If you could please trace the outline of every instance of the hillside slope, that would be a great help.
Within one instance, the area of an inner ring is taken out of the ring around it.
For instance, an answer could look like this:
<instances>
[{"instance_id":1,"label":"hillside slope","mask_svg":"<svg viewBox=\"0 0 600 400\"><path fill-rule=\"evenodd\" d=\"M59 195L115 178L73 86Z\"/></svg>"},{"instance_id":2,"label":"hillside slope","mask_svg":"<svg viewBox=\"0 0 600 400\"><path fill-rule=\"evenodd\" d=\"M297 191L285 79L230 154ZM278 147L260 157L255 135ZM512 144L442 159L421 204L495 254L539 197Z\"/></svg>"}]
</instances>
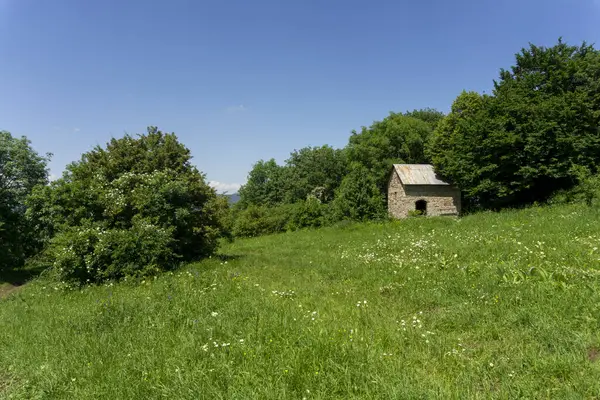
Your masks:
<instances>
[{"instance_id":1,"label":"hillside slope","mask_svg":"<svg viewBox=\"0 0 600 400\"><path fill-rule=\"evenodd\" d=\"M175 273L136 284L124 283L70 291L40 279L0 303L0 397L27 398L259 398L272 399L295 398L591 398L600 396L600 211L594 208L559 206L498 213L485 213L458 219L414 219L395 223L354 225L241 240L224 246L221 257L191 265Z\"/></svg>"}]
</instances>

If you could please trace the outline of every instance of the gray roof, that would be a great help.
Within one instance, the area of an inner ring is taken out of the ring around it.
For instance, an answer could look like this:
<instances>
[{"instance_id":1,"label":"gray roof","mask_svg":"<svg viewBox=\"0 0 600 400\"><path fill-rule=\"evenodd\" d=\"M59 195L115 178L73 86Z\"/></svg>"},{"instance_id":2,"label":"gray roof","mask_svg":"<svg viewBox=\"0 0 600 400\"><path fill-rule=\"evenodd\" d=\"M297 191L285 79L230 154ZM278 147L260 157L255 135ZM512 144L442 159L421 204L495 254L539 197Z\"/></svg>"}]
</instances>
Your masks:
<instances>
[{"instance_id":1,"label":"gray roof","mask_svg":"<svg viewBox=\"0 0 600 400\"><path fill-rule=\"evenodd\" d=\"M434 171L433 166L428 164L394 164L393 166L401 181L405 185L449 185L448 183L441 180Z\"/></svg>"}]
</instances>

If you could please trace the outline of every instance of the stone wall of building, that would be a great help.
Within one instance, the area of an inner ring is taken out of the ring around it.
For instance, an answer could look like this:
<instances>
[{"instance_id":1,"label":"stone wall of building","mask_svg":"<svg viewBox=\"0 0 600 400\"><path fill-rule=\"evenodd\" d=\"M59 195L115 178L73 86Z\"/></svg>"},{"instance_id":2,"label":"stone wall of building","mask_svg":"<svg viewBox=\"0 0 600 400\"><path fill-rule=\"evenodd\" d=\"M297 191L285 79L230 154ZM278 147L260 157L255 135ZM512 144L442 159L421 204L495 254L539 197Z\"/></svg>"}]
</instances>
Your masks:
<instances>
[{"instance_id":1,"label":"stone wall of building","mask_svg":"<svg viewBox=\"0 0 600 400\"><path fill-rule=\"evenodd\" d=\"M409 216L409 212L416 210L416 201L423 200L427 202L427 216L454 215L459 215L461 195L460 190L452 186L438 185L413 185L403 186L396 172L393 172L388 185L388 211L391 216L395 218L404 218Z\"/></svg>"},{"instance_id":2,"label":"stone wall of building","mask_svg":"<svg viewBox=\"0 0 600 400\"><path fill-rule=\"evenodd\" d=\"M406 195L403 186L397 173L395 171L390 175L390 179L388 183L388 211L389 215L395 218L403 218L407 216L407 212L405 209L405 197Z\"/></svg>"}]
</instances>

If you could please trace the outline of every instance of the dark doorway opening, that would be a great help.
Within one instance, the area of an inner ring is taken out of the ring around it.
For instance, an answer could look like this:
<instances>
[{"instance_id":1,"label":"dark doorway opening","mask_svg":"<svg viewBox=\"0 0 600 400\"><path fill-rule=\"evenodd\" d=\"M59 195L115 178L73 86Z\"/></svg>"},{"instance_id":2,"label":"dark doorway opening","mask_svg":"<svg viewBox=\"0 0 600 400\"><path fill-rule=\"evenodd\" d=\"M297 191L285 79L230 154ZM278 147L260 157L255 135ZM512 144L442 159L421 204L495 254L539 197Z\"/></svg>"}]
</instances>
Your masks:
<instances>
[{"instance_id":1,"label":"dark doorway opening","mask_svg":"<svg viewBox=\"0 0 600 400\"><path fill-rule=\"evenodd\" d=\"M427 202L424 200L419 200L415 202L415 209L419 215L427 215Z\"/></svg>"}]
</instances>

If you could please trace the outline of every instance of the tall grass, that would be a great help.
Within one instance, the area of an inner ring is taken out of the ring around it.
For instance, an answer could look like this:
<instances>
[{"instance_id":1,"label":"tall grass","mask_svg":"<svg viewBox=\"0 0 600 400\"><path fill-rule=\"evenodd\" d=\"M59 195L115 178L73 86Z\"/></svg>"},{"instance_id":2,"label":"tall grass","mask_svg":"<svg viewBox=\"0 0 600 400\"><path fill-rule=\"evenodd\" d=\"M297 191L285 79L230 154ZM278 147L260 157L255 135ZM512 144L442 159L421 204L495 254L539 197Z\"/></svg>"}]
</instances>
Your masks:
<instances>
[{"instance_id":1,"label":"tall grass","mask_svg":"<svg viewBox=\"0 0 600 400\"><path fill-rule=\"evenodd\" d=\"M234 399L475 398L600 398L600 212L595 208L556 206L499 213L483 213L459 219L415 219L391 223L351 225L241 240L225 245L220 256L150 280L70 290L41 278L0 303L0 398L116 399L159 398L189 399L212 398Z\"/></svg>"}]
</instances>

